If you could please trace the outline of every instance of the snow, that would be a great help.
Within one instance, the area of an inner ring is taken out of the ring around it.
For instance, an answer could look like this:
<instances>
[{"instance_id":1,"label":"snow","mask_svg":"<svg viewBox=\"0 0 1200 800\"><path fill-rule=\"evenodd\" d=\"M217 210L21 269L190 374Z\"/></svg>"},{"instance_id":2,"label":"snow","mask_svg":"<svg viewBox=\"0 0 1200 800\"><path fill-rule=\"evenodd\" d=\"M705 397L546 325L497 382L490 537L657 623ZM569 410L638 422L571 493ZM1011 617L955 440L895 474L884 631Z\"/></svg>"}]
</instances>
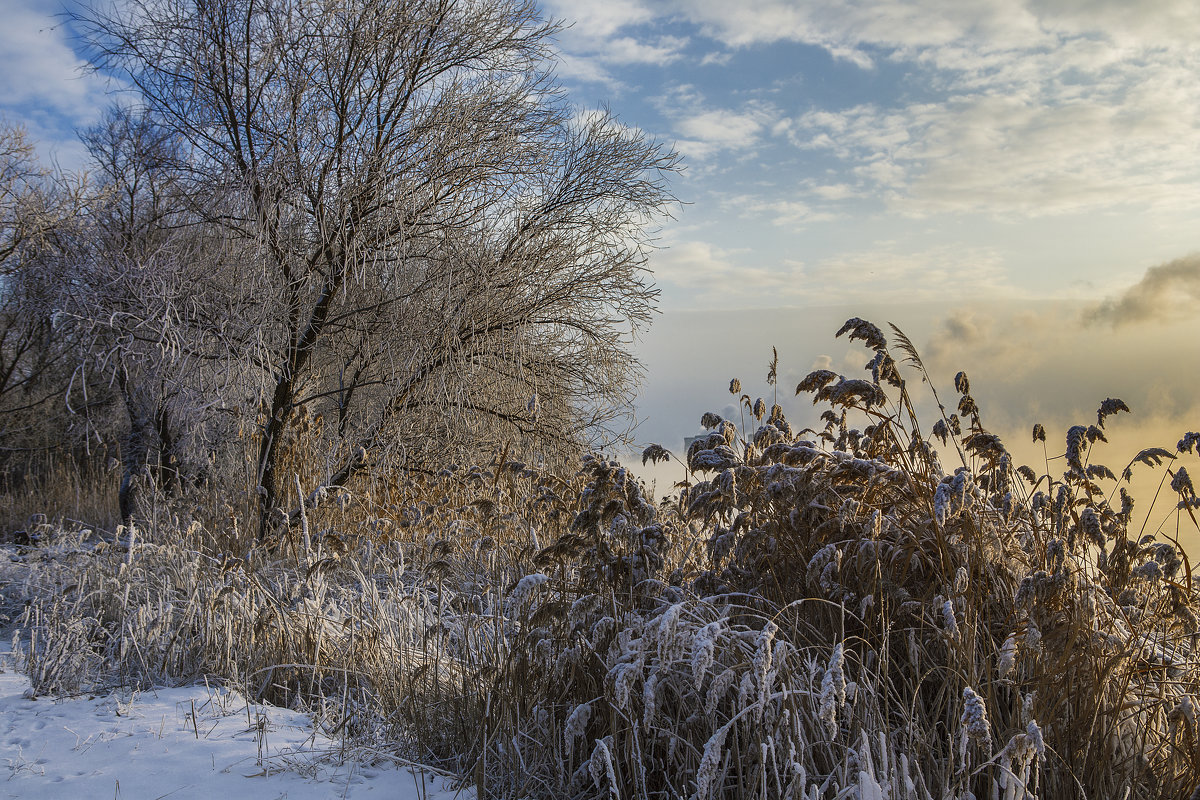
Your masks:
<instances>
[{"instance_id":1,"label":"snow","mask_svg":"<svg viewBox=\"0 0 1200 800\"><path fill-rule=\"evenodd\" d=\"M0 800L52 798L169 798L175 800L198 798L289 800L386 797L390 800L473 800L473 789L457 790L430 769L381 758L374 765L363 750L341 753L338 743L315 731L307 715L250 701L225 687L203 685L138 692L119 689L69 699L33 698L28 679L14 668L11 653L0 653Z\"/></svg>"}]
</instances>

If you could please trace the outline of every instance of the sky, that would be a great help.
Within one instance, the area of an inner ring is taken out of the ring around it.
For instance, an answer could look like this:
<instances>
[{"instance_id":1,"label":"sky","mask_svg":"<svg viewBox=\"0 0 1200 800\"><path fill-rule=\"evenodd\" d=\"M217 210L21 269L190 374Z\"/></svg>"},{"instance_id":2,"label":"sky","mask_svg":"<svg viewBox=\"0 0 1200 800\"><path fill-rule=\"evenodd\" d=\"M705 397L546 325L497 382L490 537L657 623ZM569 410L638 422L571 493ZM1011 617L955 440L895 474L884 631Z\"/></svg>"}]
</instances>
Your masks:
<instances>
[{"instance_id":1,"label":"sky","mask_svg":"<svg viewBox=\"0 0 1200 800\"><path fill-rule=\"evenodd\" d=\"M1200 195L1200 7L1190 0L1143 2L1124 0L994 1L784 0L641 2L637 0L550 0L550 12L575 24L561 34L563 80L577 99L608 103L623 119L678 147L688 166L675 190L689 204L663 233L666 250L654 262L667 309L747 308L838 303L874 296L895 302L996 297L1098 299L1117 295L1137 282L1147 268L1195 252L1200 236L1194 224Z\"/></svg>"},{"instance_id":2,"label":"sky","mask_svg":"<svg viewBox=\"0 0 1200 800\"><path fill-rule=\"evenodd\" d=\"M553 0L546 7L571 25L560 34L563 82L580 102L607 103L624 121L678 147L688 165L674 188L685 204L661 232L662 250L651 258L666 312L646 342L652 390L667 393L682 374L706 380L712 403L720 403L730 367L761 382L774 344L793 378L828 363L853 372L853 349L832 339L845 314L899 323L950 381L959 367L975 374L980 391L1006 401L994 416L1006 422L1029 412L1063 418L1090 414L1110 392L1135 393L1146 417L1182 418L1196 411L1200 226L1200 7L1190 0L1129 3L1125 0L961 1L949 0L750 0L740 3ZM656 379L673 358L684 367L666 383ZM673 349L670 339L705 345Z\"/></svg>"},{"instance_id":3,"label":"sky","mask_svg":"<svg viewBox=\"0 0 1200 800\"><path fill-rule=\"evenodd\" d=\"M752 396L778 397L795 423L810 424L819 410L793 395L796 383L814 367L858 377L869 355L832 335L851 316L898 324L917 344L945 401L954 402L953 375L967 370L986 425L1002 435L1019 459L1048 466L1029 433L1034 422L1046 424L1057 456L1069 425L1093 422L1101 400L1119 396L1135 413L1109 422L1110 445L1097 456L1118 472L1142 446L1174 446L1184 432L1200 427L1200 71L1200 6L1192 0L742 0L548 0L547 9L570 25L561 34L563 84L580 103L606 104L625 121L678 148L687 164L674 189L684 204L660 233L661 250L651 259L665 312L640 345L650 375L638 402L642 421L635 438L682 450L682 437L699 432L699 414L712 410L740 423L741 416L725 387L736 376ZM781 358L778 387L765 383L773 345ZM1146 475L1135 488L1152 497L1159 476ZM653 475L662 482L676 478L670 467Z\"/></svg>"},{"instance_id":4,"label":"sky","mask_svg":"<svg viewBox=\"0 0 1200 800\"><path fill-rule=\"evenodd\" d=\"M1120 420L1129 456L1143 445L1173 445L1185 431L1200 429L1200 225L1200 4L1185 0L541 0L545 14L560 20L558 77L580 110L607 106L622 122L679 149L686 167L672 185L681 203L657 233L658 250L650 257L664 312L634 346L647 367L634 438L675 448L699 427L699 414L729 405L724 388L733 376L761 394L772 346L779 349L785 409L810 414L791 394L798 379L815 366L857 374L866 355L832 335L849 315L898 324L918 344L945 398L956 370L967 369L987 421L1016 448L1034 421L1058 430L1090 419L1102 399L1120 396L1134 409L1131 421ZM80 74L81 59L68 31L36 0L0 0L0 115L24 124L44 151L69 167L83 162L75 130L95 120L106 102L103 78Z\"/></svg>"}]
</instances>

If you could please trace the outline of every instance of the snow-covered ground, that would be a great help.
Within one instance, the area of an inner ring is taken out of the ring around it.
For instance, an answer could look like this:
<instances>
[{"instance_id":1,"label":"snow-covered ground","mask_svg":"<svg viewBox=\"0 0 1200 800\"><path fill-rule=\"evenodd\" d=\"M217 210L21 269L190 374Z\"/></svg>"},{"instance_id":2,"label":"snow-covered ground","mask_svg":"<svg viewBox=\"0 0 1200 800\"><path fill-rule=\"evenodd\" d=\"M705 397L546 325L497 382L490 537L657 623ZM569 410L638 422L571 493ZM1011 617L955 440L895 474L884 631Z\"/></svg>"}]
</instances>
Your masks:
<instances>
[{"instance_id":1,"label":"snow-covered ground","mask_svg":"<svg viewBox=\"0 0 1200 800\"><path fill-rule=\"evenodd\" d=\"M124 689L69 699L32 698L28 679L14 668L11 653L0 653L0 799L123 798L130 800L217 798L221 800L324 800L328 798L388 798L392 800L467 800L475 797L473 790L457 791L426 768L401 766L379 759L371 765L362 750L342 758L337 744L315 730L305 714L249 702L225 688L198 686L131 693Z\"/></svg>"}]
</instances>

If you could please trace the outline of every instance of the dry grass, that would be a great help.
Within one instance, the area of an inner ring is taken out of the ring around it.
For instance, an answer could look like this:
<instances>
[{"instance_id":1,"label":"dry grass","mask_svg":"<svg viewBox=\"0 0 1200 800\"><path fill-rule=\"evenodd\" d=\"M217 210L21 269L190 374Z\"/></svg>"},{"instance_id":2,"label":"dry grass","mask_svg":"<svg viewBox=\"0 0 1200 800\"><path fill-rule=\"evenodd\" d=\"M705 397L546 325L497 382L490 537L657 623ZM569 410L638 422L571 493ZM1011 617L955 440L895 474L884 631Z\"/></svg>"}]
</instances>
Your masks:
<instances>
[{"instance_id":1,"label":"dry grass","mask_svg":"<svg viewBox=\"0 0 1200 800\"><path fill-rule=\"evenodd\" d=\"M984 430L965 375L956 380L957 413L944 412L926 434L882 333L854 319L843 330L876 352L867 380L814 372L798 387L826 407L821 430L794 431L780 410L741 396L752 430L706 414L711 434L684 457L697 481L682 495L655 508L621 465L589 457L574 480L545 475L498 455L490 464L309 498L288 543L273 549L256 547L241 532L236 509L189 516L172 507L146 523L144 532L105 537L60 526L0 573L10 614L27 598L28 667L38 691L64 693L100 684L225 677L256 698L309 708L349 746L390 747L456 769L491 797L865 798L1188 797L1200 780L1196 595L1182 550L1137 528L1118 473L1097 463L1104 421L1121 406L1106 400L1095 424L1068 431L1059 475L1017 467L1000 441ZM1161 497L1183 524L1195 524L1196 499L1185 467L1200 437L1188 435L1172 450L1143 450L1131 467L1164 471ZM919 376L925 367L900 333L897 350ZM310 481L296 461L296 495Z\"/></svg>"},{"instance_id":2,"label":"dry grass","mask_svg":"<svg viewBox=\"0 0 1200 800\"><path fill-rule=\"evenodd\" d=\"M31 526L45 520L69 523L81 520L113 531L120 520L117 504L118 473L100 466L82 466L74 459L57 454L48 454L27 465L17 474L7 472L0 476L0 541L11 541L18 531L28 532Z\"/></svg>"}]
</instances>

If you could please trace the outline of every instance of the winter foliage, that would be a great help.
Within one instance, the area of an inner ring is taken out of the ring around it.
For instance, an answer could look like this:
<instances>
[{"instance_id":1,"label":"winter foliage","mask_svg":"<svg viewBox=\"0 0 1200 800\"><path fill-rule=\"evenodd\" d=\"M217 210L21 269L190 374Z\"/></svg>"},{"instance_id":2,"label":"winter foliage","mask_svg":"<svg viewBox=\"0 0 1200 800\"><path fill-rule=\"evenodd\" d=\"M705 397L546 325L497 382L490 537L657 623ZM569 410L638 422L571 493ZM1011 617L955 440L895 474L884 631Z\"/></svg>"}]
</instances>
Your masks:
<instances>
[{"instance_id":1,"label":"winter foliage","mask_svg":"<svg viewBox=\"0 0 1200 800\"><path fill-rule=\"evenodd\" d=\"M746 397L754 432L706 414L711 431L685 455L692 476L679 493L654 504L626 466L594 454L565 478L498 455L487 462L385 486L362 483L338 504L314 497L282 546L269 548L243 532L235 518L177 506L114 534L41 520L31 534L39 544L12 550L2 572L5 600L35 692L54 695L106 687L220 680L250 698L307 710L343 746L404 755L462 775L486 797L866 798L1075 797L1187 797L1200 781L1195 743L1197 605L1186 555L1169 539L1142 530L1114 470L1095 470L1101 441L1082 426L1065 433L1061 473L1016 466L1000 440L983 429L977 404L967 401L940 448L923 435L901 366L867 379L872 391L825 395L824 428L799 430ZM1187 435L1175 450L1147 449L1131 459L1130 469L1160 469L1173 520L1194 525ZM894 363L869 322L850 326L879 347L873 364ZM801 382L800 391L818 393L847 379L821 376ZM954 383L967 400L970 384L962 373ZM914 349L906 364L923 372Z\"/></svg>"}]
</instances>

